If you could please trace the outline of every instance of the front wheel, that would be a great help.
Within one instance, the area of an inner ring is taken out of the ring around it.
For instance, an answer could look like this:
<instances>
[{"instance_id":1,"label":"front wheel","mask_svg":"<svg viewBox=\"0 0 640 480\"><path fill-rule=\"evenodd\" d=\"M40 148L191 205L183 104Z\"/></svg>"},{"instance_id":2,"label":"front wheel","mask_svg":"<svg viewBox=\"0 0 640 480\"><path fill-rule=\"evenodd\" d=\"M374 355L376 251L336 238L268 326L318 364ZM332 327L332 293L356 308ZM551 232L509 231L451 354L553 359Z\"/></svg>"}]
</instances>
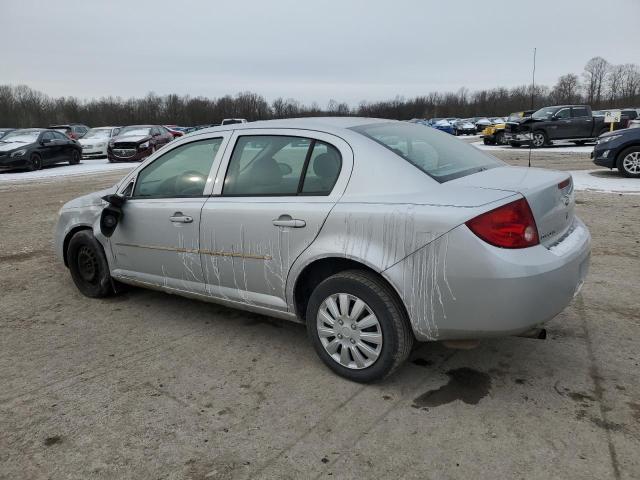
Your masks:
<instances>
[{"instance_id":1,"label":"front wheel","mask_svg":"<svg viewBox=\"0 0 640 480\"><path fill-rule=\"evenodd\" d=\"M533 148L540 148L546 145L548 142L546 134L542 131L536 131L533 133L532 140L532 144Z\"/></svg>"},{"instance_id":2,"label":"front wheel","mask_svg":"<svg viewBox=\"0 0 640 480\"><path fill-rule=\"evenodd\" d=\"M495 143L498 145L506 145L507 141L506 141L504 132L497 132L495 136Z\"/></svg>"},{"instance_id":3,"label":"front wheel","mask_svg":"<svg viewBox=\"0 0 640 480\"><path fill-rule=\"evenodd\" d=\"M108 265L104 252L100 244L95 238L92 232L88 230L82 230L74 235L69 242L67 250L67 258L70 271L73 280L76 286L83 295L94 298L106 297L110 295L114 292Z\"/></svg>"},{"instance_id":4,"label":"front wheel","mask_svg":"<svg viewBox=\"0 0 640 480\"><path fill-rule=\"evenodd\" d=\"M640 178L640 147L636 146L635 147L631 147L623 151L619 156L617 168L624 176L631 178Z\"/></svg>"},{"instance_id":5,"label":"front wheel","mask_svg":"<svg viewBox=\"0 0 640 480\"><path fill-rule=\"evenodd\" d=\"M326 279L317 286L310 297L306 313L307 330L312 343L317 353L325 364L336 373L352 381L367 383L380 380L389 375L406 360L411 350L414 338L403 308L393 291L378 277L366 271L351 270L336 274Z\"/></svg>"},{"instance_id":6,"label":"front wheel","mask_svg":"<svg viewBox=\"0 0 640 480\"><path fill-rule=\"evenodd\" d=\"M42 162L41 157L37 154L33 153L30 157L27 167L29 171L34 171L42 169Z\"/></svg>"},{"instance_id":7,"label":"front wheel","mask_svg":"<svg viewBox=\"0 0 640 480\"><path fill-rule=\"evenodd\" d=\"M69 164L71 165L75 165L80 163L80 155L78 151L74 149L72 152L71 157L70 161L69 159Z\"/></svg>"}]
</instances>

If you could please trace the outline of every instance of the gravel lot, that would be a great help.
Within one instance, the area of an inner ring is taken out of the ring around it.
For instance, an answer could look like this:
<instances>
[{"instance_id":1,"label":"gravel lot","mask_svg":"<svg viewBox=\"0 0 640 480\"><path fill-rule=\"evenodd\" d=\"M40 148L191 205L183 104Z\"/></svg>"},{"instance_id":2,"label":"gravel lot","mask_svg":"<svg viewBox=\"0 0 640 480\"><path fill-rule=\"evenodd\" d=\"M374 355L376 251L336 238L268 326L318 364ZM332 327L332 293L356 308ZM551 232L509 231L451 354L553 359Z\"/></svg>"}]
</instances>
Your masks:
<instances>
[{"instance_id":1,"label":"gravel lot","mask_svg":"<svg viewBox=\"0 0 640 480\"><path fill-rule=\"evenodd\" d=\"M547 341L512 338L485 341L475 350L448 350L439 344L423 344L412 353L412 361L382 385L362 386L336 377L317 360L301 326L142 289L108 300L92 300L79 295L64 267L56 263L50 247L57 210L69 199L113 184L124 173L110 172L47 181L0 184L0 402L0 478L154 478L158 479L295 478L489 478L493 479L640 478L640 300L640 196L579 192L577 210L594 235L591 272L581 293L563 313L549 324ZM546 151L532 154L533 165L570 170L593 169L587 154ZM490 152L512 164L527 165L526 149Z\"/></svg>"}]
</instances>

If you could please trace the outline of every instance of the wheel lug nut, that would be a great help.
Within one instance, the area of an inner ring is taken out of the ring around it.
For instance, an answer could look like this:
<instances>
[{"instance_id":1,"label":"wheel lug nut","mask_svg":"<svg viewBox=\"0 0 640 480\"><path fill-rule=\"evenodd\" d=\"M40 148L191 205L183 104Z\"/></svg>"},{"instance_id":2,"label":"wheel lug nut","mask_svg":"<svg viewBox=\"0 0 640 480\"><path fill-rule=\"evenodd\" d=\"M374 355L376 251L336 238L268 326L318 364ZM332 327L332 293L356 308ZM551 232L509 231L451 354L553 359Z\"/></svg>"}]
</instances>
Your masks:
<instances>
[{"instance_id":1,"label":"wheel lug nut","mask_svg":"<svg viewBox=\"0 0 640 480\"><path fill-rule=\"evenodd\" d=\"M343 338L343 335L342 334L338 334L338 338L341 339Z\"/></svg>"},{"instance_id":2,"label":"wheel lug nut","mask_svg":"<svg viewBox=\"0 0 640 480\"><path fill-rule=\"evenodd\" d=\"M353 345L354 344L356 343L354 339L350 339L350 341Z\"/></svg>"},{"instance_id":3,"label":"wheel lug nut","mask_svg":"<svg viewBox=\"0 0 640 480\"><path fill-rule=\"evenodd\" d=\"M354 331L357 327L356 323L352 323L351 326L351 327Z\"/></svg>"},{"instance_id":4,"label":"wheel lug nut","mask_svg":"<svg viewBox=\"0 0 640 480\"><path fill-rule=\"evenodd\" d=\"M343 321L341 320L338 321L339 325L343 325Z\"/></svg>"}]
</instances>

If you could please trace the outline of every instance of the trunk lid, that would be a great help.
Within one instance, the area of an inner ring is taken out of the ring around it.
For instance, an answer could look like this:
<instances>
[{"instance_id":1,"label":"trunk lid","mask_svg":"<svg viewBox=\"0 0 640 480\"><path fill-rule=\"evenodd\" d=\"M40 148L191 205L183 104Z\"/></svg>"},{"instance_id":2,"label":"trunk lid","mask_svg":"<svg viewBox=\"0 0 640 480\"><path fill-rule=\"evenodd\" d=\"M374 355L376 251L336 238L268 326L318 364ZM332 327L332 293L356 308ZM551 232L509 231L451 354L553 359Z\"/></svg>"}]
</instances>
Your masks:
<instances>
[{"instance_id":1,"label":"trunk lid","mask_svg":"<svg viewBox=\"0 0 640 480\"><path fill-rule=\"evenodd\" d=\"M524 196L528 202L535 219L541 244L548 247L560 240L569 230L573 222L575 202L575 196L572 179L570 173L543 169L505 166L491 169L447 182L446 184L472 187L518 193Z\"/></svg>"}]
</instances>

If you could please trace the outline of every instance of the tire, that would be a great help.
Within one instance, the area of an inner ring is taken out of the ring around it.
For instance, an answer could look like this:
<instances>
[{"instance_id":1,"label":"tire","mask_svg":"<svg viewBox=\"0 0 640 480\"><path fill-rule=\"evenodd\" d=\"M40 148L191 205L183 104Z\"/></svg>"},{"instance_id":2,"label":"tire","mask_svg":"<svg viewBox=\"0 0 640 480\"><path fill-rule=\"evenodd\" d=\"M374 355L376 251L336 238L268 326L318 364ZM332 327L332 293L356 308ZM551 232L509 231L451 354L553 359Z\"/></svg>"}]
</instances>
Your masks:
<instances>
[{"instance_id":1,"label":"tire","mask_svg":"<svg viewBox=\"0 0 640 480\"><path fill-rule=\"evenodd\" d=\"M92 232L88 230L82 230L74 235L69 242L67 250L67 258L70 271L73 281L80 292L87 297L96 298L108 297L114 293L112 282L106 258L101 245L95 238Z\"/></svg>"},{"instance_id":2,"label":"tire","mask_svg":"<svg viewBox=\"0 0 640 480\"><path fill-rule=\"evenodd\" d=\"M29 161L29 165L28 163L27 167L29 171L34 171L42 169L42 161L40 155L39 155L35 153L30 156Z\"/></svg>"},{"instance_id":3,"label":"tire","mask_svg":"<svg viewBox=\"0 0 640 480\"><path fill-rule=\"evenodd\" d=\"M489 139L485 137L484 139L483 137L483 143L486 145L491 145L492 143Z\"/></svg>"},{"instance_id":4,"label":"tire","mask_svg":"<svg viewBox=\"0 0 640 480\"><path fill-rule=\"evenodd\" d=\"M626 149L619 154L617 162L617 167L620 173L626 177L631 178L640 178L640 146L633 146Z\"/></svg>"},{"instance_id":5,"label":"tire","mask_svg":"<svg viewBox=\"0 0 640 480\"><path fill-rule=\"evenodd\" d=\"M506 145L505 137L504 132L497 132L495 135L495 143L498 145Z\"/></svg>"},{"instance_id":6,"label":"tire","mask_svg":"<svg viewBox=\"0 0 640 480\"><path fill-rule=\"evenodd\" d=\"M80 163L80 155L77 150L74 149L72 152L71 158L69 161L69 165L76 165Z\"/></svg>"},{"instance_id":7,"label":"tire","mask_svg":"<svg viewBox=\"0 0 640 480\"><path fill-rule=\"evenodd\" d=\"M343 377L356 382L366 383L378 381L388 376L400 366L408 357L414 342L414 337L404 310L397 296L380 278L369 272L358 270L349 270L332 275L320 283L311 294L306 311L307 332L316 352L323 362L333 371ZM333 299L335 307L342 313L342 294L346 297L345 305L347 314L353 314L358 299L365 303L359 316L351 320L347 318L334 315L327 307L329 300ZM376 321L376 325L359 327L353 325L361 324L367 318L369 323ZM326 321L327 317L334 320L335 327L331 327ZM367 333L372 342L362 339ZM328 351L334 350L333 354L340 358L334 358ZM378 336L379 343L372 340ZM345 365L341 362L345 351L344 361ZM323 329L323 336L319 329Z\"/></svg>"},{"instance_id":8,"label":"tire","mask_svg":"<svg viewBox=\"0 0 640 480\"><path fill-rule=\"evenodd\" d=\"M532 148L539 148L543 147L548 144L548 138L545 132L540 130L538 130L533 132L533 138L532 136L531 144Z\"/></svg>"}]
</instances>

